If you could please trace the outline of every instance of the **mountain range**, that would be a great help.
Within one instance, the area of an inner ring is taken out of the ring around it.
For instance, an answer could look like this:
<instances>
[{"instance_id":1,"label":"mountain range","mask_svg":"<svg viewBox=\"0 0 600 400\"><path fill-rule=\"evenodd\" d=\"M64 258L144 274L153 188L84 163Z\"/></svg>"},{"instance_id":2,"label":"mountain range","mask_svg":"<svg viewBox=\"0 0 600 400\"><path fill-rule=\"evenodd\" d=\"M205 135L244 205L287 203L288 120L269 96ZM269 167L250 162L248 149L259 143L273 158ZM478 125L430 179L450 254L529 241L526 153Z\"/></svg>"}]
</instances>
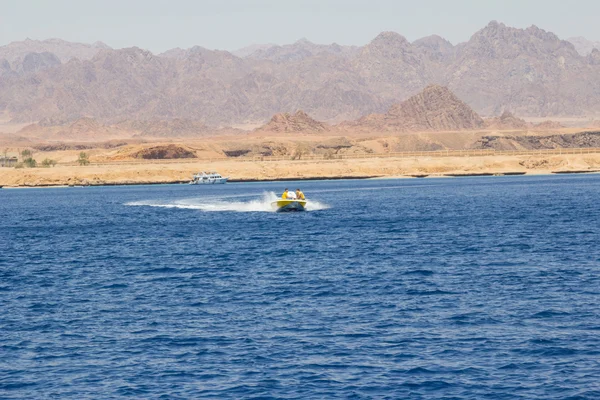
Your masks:
<instances>
[{"instance_id":1,"label":"mountain range","mask_svg":"<svg viewBox=\"0 0 600 400\"><path fill-rule=\"evenodd\" d=\"M370 136L374 133L392 135L403 133L454 132L469 131L480 134L484 132L501 131L526 132L530 130L540 132L556 131L564 127L559 122L547 121L534 125L523 120L506 111L499 117L483 119L470 107L453 94L448 88L437 85L431 85L401 103L392 105L385 113L377 113L366 115L356 120L346 121L333 125L316 120L303 111L298 109L295 113L279 113L274 115L269 122L253 131L254 137L295 137L299 135L360 136L366 132ZM90 142L100 142L108 140L137 138L142 140L147 139L184 138L190 139L211 136L220 136L247 135L247 131L230 128L214 129L196 121L179 119L163 120L128 120L113 124L104 124L92 118L83 117L71 122L57 125L57 121L45 120L27 126L17 132L17 136L27 140L36 140L44 142L71 141Z\"/></svg>"},{"instance_id":2,"label":"mountain range","mask_svg":"<svg viewBox=\"0 0 600 400\"><path fill-rule=\"evenodd\" d=\"M28 39L11 43L0 47L0 59L5 59L10 62L23 58L30 53L53 53L62 62L66 62L74 58L82 60L87 60L93 58L100 50L111 49L109 46L101 42L96 42L93 44L88 44L65 41L60 39L34 40Z\"/></svg>"},{"instance_id":3,"label":"mountain range","mask_svg":"<svg viewBox=\"0 0 600 400\"><path fill-rule=\"evenodd\" d=\"M301 109L316 119L330 123L358 119L367 114L380 114L432 84L447 86L458 97L482 116L498 116L508 109L520 116L538 117L600 115L600 50L594 48L586 55L581 55L573 44L535 26L519 30L494 21L473 35L469 41L455 45L436 35L410 42L397 32L383 32L365 46L318 45L304 39L289 45L261 45L234 53L197 47L171 50L158 55L138 48L112 49L101 43L90 45L71 43L58 40L17 42L0 48L0 111L9 115L15 122L54 121L58 124L88 117L112 124L127 120L146 121L179 119L213 127L252 122L266 122L272 115Z\"/></svg>"}]
</instances>

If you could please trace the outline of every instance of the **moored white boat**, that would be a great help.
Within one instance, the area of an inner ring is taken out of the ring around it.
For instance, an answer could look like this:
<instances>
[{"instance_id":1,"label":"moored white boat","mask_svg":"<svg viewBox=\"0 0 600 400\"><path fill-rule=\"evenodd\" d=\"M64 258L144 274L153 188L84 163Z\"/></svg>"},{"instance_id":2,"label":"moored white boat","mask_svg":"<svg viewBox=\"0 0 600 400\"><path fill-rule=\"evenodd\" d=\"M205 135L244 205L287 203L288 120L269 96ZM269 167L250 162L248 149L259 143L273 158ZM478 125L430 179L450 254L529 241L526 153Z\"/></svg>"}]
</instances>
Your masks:
<instances>
[{"instance_id":1,"label":"moored white boat","mask_svg":"<svg viewBox=\"0 0 600 400\"><path fill-rule=\"evenodd\" d=\"M208 172L201 171L203 172L193 175L192 181L188 183L193 185L197 184L225 184L229 178L227 177L223 177L219 174L215 172Z\"/></svg>"}]
</instances>

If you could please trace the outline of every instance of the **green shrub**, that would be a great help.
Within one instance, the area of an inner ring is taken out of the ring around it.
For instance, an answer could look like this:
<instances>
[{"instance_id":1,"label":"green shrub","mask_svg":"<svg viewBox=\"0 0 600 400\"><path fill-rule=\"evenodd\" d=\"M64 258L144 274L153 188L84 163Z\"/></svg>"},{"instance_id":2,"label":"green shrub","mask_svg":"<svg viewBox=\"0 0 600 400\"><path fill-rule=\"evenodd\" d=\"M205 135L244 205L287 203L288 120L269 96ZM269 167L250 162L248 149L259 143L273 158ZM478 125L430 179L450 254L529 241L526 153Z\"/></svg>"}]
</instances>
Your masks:
<instances>
[{"instance_id":1,"label":"green shrub","mask_svg":"<svg viewBox=\"0 0 600 400\"><path fill-rule=\"evenodd\" d=\"M27 157L29 158L25 158L23 161L24 166L30 168L35 168L37 165L37 161L31 157Z\"/></svg>"},{"instance_id":2,"label":"green shrub","mask_svg":"<svg viewBox=\"0 0 600 400\"><path fill-rule=\"evenodd\" d=\"M84 152L81 152L79 155L78 162L80 166L84 166L89 164L90 163L88 155Z\"/></svg>"},{"instance_id":3,"label":"green shrub","mask_svg":"<svg viewBox=\"0 0 600 400\"><path fill-rule=\"evenodd\" d=\"M41 166L46 168L50 167L54 167L57 163L55 160L49 159L47 158L42 161Z\"/></svg>"}]
</instances>

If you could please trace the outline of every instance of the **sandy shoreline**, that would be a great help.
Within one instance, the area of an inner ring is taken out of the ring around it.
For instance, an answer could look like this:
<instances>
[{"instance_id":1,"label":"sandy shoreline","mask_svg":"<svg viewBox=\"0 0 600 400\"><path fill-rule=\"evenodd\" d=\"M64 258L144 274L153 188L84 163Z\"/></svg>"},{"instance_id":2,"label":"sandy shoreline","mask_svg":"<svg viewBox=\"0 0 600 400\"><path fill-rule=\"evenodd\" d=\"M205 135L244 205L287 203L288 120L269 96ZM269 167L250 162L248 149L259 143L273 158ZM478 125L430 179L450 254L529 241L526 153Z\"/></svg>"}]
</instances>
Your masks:
<instances>
[{"instance_id":1,"label":"sandy shoreline","mask_svg":"<svg viewBox=\"0 0 600 400\"><path fill-rule=\"evenodd\" d=\"M312 161L243 162L231 160L209 162L185 163L119 165L59 166L48 168L26 168L22 169L0 168L0 186L9 187L22 187L149 184L184 183L189 181L193 173L204 170L213 170L230 177L232 182L245 182L324 179L406 178L415 177L473 176L500 175L570 173L600 171L600 154L579 154L575 155L527 156L437 157L401 158L381 158L342 160Z\"/></svg>"}]
</instances>

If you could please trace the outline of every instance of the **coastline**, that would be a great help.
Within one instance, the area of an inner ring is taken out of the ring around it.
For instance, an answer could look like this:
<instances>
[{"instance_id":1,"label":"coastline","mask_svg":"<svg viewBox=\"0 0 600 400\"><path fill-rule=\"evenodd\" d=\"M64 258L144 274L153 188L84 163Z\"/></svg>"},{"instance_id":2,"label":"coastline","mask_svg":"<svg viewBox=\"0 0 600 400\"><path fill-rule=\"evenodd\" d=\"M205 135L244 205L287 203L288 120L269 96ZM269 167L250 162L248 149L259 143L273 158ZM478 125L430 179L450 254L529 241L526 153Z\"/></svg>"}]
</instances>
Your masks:
<instances>
[{"instance_id":1,"label":"coastline","mask_svg":"<svg viewBox=\"0 0 600 400\"><path fill-rule=\"evenodd\" d=\"M387 158L315 161L308 160L265 162L242 162L234 160L216 161L199 161L195 163L153 163L129 165L58 166L50 168L31 168L24 169L4 168L0 169L0 184L4 189L15 188L135 185L170 184L187 183L193 173L203 170L215 170L225 176L230 176L230 182L264 182L351 179L412 179L454 177L541 175L557 174L600 173L600 154L578 154L576 155L448 157Z\"/></svg>"},{"instance_id":2,"label":"coastline","mask_svg":"<svg viewBox=\"0 0 600 400\"><path fill-rule=\"evenodd\" d=\"M48 188L62 188L85 187L98 187L121 186L172 185L178 184L181 185L188 185L189 179L187 180L172 181L124 182L114 182L96 183L68 185L54 185L50 184L46 185L30 186L0 186L0 189L25 189ZM410 176L325 176L327 177L320 176L316 177L290 178L260 179L231 179L226 183L249 183L272 182L285 182L308 181L341 180L359 180L382 179L398 179L405 178L410 179Z\"/></svg>"},{"instance_id":3,"label":"coastline","mask_svg":"<svg viewBox=\"0 0 600 400\"><path fill-rule=\"evenodd\" d=\"M228 183L247 183L290 182L313 181L340 180L387 180L410 179L431 179L454 178L485 177L530 176L572 175L593 174L600 174L600 171L547 171L536 173L513 173L477 174L459 174L423 176L400 175L380 176L356 176L316 177L294 178L260 179L236 179L228 180ZM94 183L82 185L56 185L50 184L46 185L26 186L0 186L0 189L8 190L27 189L50 189L71 188L94 187L129 186L181 185L187 185L189 181L185 181L129 182L120 182Z\"/></svg>"}]
</instances>

